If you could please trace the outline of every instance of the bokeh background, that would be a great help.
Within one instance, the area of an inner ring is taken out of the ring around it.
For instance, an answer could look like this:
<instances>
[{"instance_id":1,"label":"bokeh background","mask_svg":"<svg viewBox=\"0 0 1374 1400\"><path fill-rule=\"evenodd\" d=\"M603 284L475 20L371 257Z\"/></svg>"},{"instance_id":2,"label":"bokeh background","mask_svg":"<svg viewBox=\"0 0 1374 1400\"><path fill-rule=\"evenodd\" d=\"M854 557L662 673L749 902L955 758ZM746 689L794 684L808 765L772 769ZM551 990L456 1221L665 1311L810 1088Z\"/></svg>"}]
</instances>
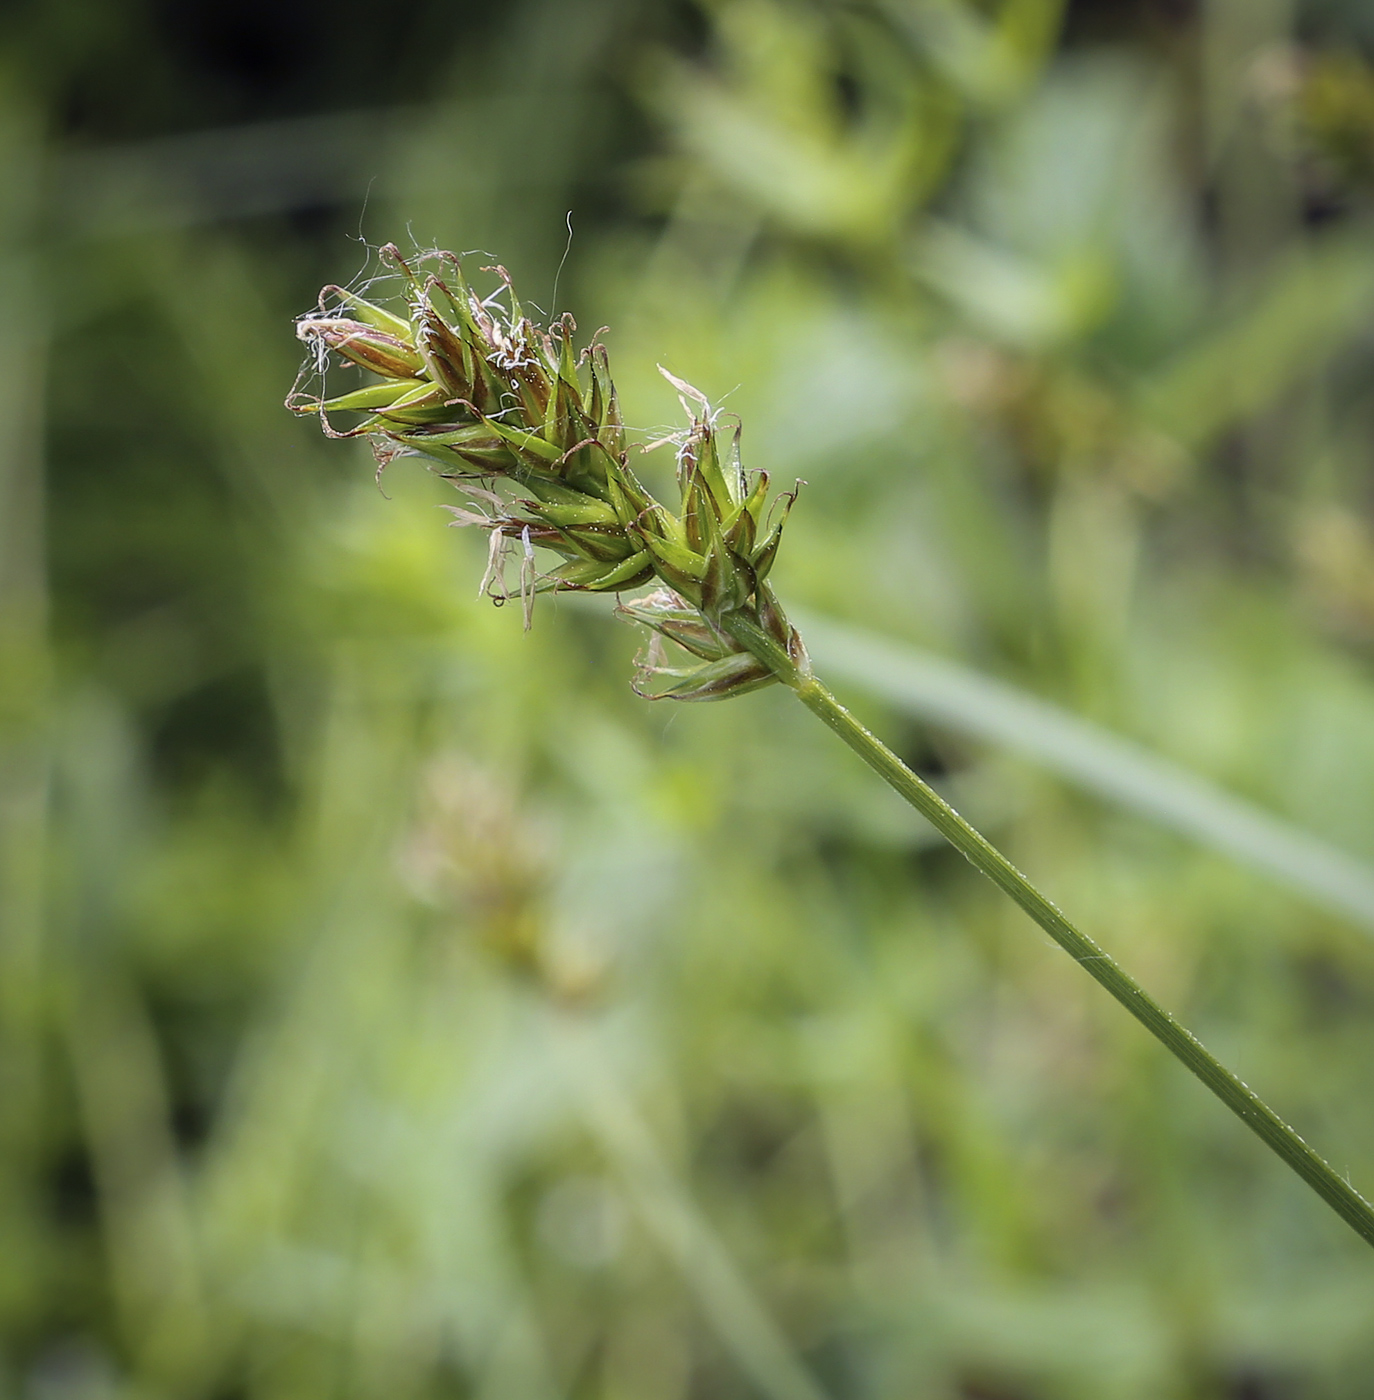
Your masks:
<instances>
[{"instance_id":1,"label":"bokeh background","mask_svg":"<svg viewBox=\"0 0 1374 1400\"><path fill-rule=\"evenodd\" d=\"M369 456L282 410L300 360L291 325L324 283L366 278L378 243L477 249L511 268L527 301L604 324L628 419L649 439L681 417L659 361L743 418L746 464L806 483L775 578L837 690L1361 1187L1374 1190L1374 68L1374 5L1351 0L415 0L403 7L343 1L9 0L0 39L0 1394L20 1400L1135 1400L1353 1400L1374 1395L1374 1274L1367 1248L784 693L672 710L630 694L636 638L601 606L544 599L533 627L475 597L485 543L443 528L444 485L402 460L377 489Z\"/></svg>"}]
</instances>

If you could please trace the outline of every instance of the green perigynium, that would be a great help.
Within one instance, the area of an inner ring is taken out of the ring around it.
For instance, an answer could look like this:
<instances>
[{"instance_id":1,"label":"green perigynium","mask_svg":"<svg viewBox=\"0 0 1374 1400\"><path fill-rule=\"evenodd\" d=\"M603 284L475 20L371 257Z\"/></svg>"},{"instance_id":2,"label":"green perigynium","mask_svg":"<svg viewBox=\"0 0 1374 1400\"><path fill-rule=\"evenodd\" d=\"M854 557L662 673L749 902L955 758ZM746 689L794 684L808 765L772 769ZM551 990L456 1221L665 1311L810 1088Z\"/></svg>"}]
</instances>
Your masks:
<instances>
[{"instance_id":1,"label":"green perigynium","mask_svg":"<svg viewBox=\"0 0 1374 1400\"><path fill-rule=\"evenodd\" d=\"M331 351L378 376L376 383L328 400L293 391L287 404L300 413L318 413L327 434L371 437L380 471L399 453L420 454L468 494L471 504L452 508L459 523L489 530L492 550L482 590L504 601L506 562L515 554L527 628L536 593L559 589L618 593L656 583L650 593L618 605L621 615L650 627L654 637L640 672L640 693L686 700L715 700L780 681L985 875L1017 904L1372 1246L1374 1208L978 832L845 709L813 673L798 634L788 623L767 582L794 493L780 495L770 522L766 474L747 477L740 466L737 431L723 445L705 396L670 374L691 425L675 438L680 506L675 514L651 496L633 473L604 348L597 342L575 354L571 317L540 330L524 315L503 268L492 268L503 285L485 300L471 290L453 254L433 254L444 275L419 272L390 245L383 251L407 289L404 316L336 287L325 288L318 311L297 321L298 337L315 347L321 371ZM684 670L664 664L664 638L699 663ZM332 426L330 413L361 412L362 420L344 432ZM541 571L536 548L561 556L563 563Z\"/></svg>"},{"instance_id":2,"label":"green perigynium","mask_svg":"<svg viewBox=\"0 0 1374 1400\"><path fill-rule=\"evenodd\" d=\"M528 627L535 594L553 589L619 593L658 581L658 589L618 610L680 646L702 663L685 670L664 665L660 647L652 645L641 668L641 682L659 682L642 693L682 700L715 700L774 682L778 675L733 637L726 622L752 621L802 668L806 663L799 637L785 619L767 583L795 492L769 501L767 473L746 476L739 461L739 430L722 437L705 396L664 370L688 414L690 426L675 438L680 503L676 514L652 497L634 474L604 345L594 341L577 354L570 315L542 330L525 315L504 268L491 268L503 285L484 299L471 289L455 255L434 254L439 271L421 271L390 245L382 253L404 280L407 305L403 317L336 286L324 289L320 310L297 321L298 337L317 347L322 368L330 350L380 377L376 383L327 400L294 392L288 403L299 413L318 413L330 435L372 437L380 469L399 453L418 453L468 494L470 505L450 507L458 523L489 530L492 553L482 588L500 601L511 595L505 577L513 555ZM331 425L330 414L365 413L362 422L342 432ZM549 570L540 569L536 549L550 550L565 561ZM324 309L330 298L345 315Z\"/></svg>"}]
</instances>

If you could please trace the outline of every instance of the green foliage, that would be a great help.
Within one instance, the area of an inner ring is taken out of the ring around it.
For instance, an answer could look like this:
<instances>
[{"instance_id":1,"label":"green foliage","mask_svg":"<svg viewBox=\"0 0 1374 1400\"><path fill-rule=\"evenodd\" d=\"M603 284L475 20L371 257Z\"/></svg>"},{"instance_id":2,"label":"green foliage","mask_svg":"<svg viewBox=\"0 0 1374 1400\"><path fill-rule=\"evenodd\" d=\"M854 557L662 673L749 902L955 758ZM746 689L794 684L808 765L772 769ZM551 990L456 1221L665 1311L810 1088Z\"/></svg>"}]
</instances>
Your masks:
<instances>
[{"instance_id":1,"label":"green foliage","mask_svg":"<svg viewBox=\"0 0 1374 1400\"><path fill-rule=\"evenodd\" d=\"M773 577L851 660L844 683L921 769L1357 1184L1374 1182L1368 1083L1374 947L1356 912L1374 849L1374 532L1368 468L1371 267L1360 14L1325 4L1299 16L1311 46L1256 28L1270 7L1212 0L1203 20L1133 23L1134 9L1031 1L715 2L684 24L649 2L494 6L473 31L434 9L417 18L404 63L368 51L375 14L327 52L377 62L368 79L308 71L312 108L271 106L272 124L102 151L76 116L103 29L73 5L15 27L0 117L0 1091L0 1389L37 1400L123 1396L648 1397L1361 1397L1368 1388L1373 1292L1364 1247L1282 1170L779 690L671 713L629 692L634 640L600 601L550 597L531 633L474 595L481 545L441 526L452 488L399 460L377 491L367 451L326 443L279 407L296 369L289 322L350 259L368 184L364 232L412 227L417 244L500 249L532 303L554 284L571 207L576 235L558 286L585 327L608 322L624 419L646 443L680 413L659 362L743 418L750 466L807 483ZM139 136L241 116L207 84L159 128L146 114L179 70L139 19L117 65ZM909 647L978 672L965 717L910 709ZM1078 717L1009 744L996 727L1044 709L977 709L1011 690ZM1103 728L1207 785L1151 789ZM1275 880L1224 819L1262 812Z\"/></svg>"}]
</instances>

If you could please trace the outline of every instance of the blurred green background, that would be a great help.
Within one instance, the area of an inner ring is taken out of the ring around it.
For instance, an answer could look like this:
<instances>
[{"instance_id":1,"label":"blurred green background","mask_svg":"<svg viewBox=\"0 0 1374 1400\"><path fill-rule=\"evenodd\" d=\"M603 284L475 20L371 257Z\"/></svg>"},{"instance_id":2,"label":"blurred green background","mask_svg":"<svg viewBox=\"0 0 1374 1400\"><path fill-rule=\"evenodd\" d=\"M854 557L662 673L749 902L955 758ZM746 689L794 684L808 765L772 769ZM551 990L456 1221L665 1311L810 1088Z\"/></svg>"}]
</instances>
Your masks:
<instances>
[{"instance_id":1,"label":"blurred green background","mask_svg":"<svg viewBox=\"0 0 1374 1400\"><path fill-rule=\"evenodd\" d=\"M367 275L377 243L489 250L538 306L604 324L628 419L649 439L681 416L658 361L743 418L745 464L806 482L775 579L835 688L1359 1186L1374 1190L1374 4L1356 0L416 0L405 8L321 1L10 0L0 52L0 1395L18 1400L556 1400L1128 1400L1330 1400L1374 1396L1374 1270L1366 1247L785 693L675 710L629 693L636 638L600 605L544 599L532 630L475 597L484 542L442 528L443 485L401 460L377 490L370 457L281 409L299 362L291 322L323 284Z\"/></svg>"}]
</instances>

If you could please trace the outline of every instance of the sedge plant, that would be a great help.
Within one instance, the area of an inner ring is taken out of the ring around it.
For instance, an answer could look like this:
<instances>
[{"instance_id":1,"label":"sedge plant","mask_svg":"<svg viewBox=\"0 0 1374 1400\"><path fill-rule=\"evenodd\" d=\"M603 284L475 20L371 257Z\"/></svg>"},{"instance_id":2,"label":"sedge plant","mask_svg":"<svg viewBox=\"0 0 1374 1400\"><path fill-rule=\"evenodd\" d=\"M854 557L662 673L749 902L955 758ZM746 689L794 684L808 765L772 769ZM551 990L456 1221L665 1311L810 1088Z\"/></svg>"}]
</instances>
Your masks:
<instances>
[{"instance_id":1,"label":"sedge plant","mask_svg":"<svg viewBox=\"0 0 1374 1400\"><path fill-rule=\"evenodd\" d=\"M325 287L317 310L296 323L321 372L333 353L375 376L366 386L328 400L297 387L286 402L295 412L317 415L328 436L368 438L381 471L398 455L418 455L466 495L453 523L487 531L491 550L481 590L499 602L519 597L528 629L536 595L556 590L615 594L617 615L650 629L634 685L647 698L718 701L772 684L784 685L971 863L1016 903L1362 1237L1374 1246L1374 1208L1263 1101L950 805L849 712L815 674L803 643L768 583L796 491L771 496L768 475L741 467L738 428L723 434L704 394L662 369L679 394L690 425L674 437L679 498L675 512L654 497L635 475L604 345L595 339L578 353L570 315L541 328L525 314L504 268L489 268L501 285L488 297L473 291L455 254L436 253L407 260L390 244L382 252L406 289L404 308L395 312L338 286ZM559 565L543 570L536 549L561 557ZM339 414L363 416L345 428L336 425Z\"/></svg>"}]
</instances>

